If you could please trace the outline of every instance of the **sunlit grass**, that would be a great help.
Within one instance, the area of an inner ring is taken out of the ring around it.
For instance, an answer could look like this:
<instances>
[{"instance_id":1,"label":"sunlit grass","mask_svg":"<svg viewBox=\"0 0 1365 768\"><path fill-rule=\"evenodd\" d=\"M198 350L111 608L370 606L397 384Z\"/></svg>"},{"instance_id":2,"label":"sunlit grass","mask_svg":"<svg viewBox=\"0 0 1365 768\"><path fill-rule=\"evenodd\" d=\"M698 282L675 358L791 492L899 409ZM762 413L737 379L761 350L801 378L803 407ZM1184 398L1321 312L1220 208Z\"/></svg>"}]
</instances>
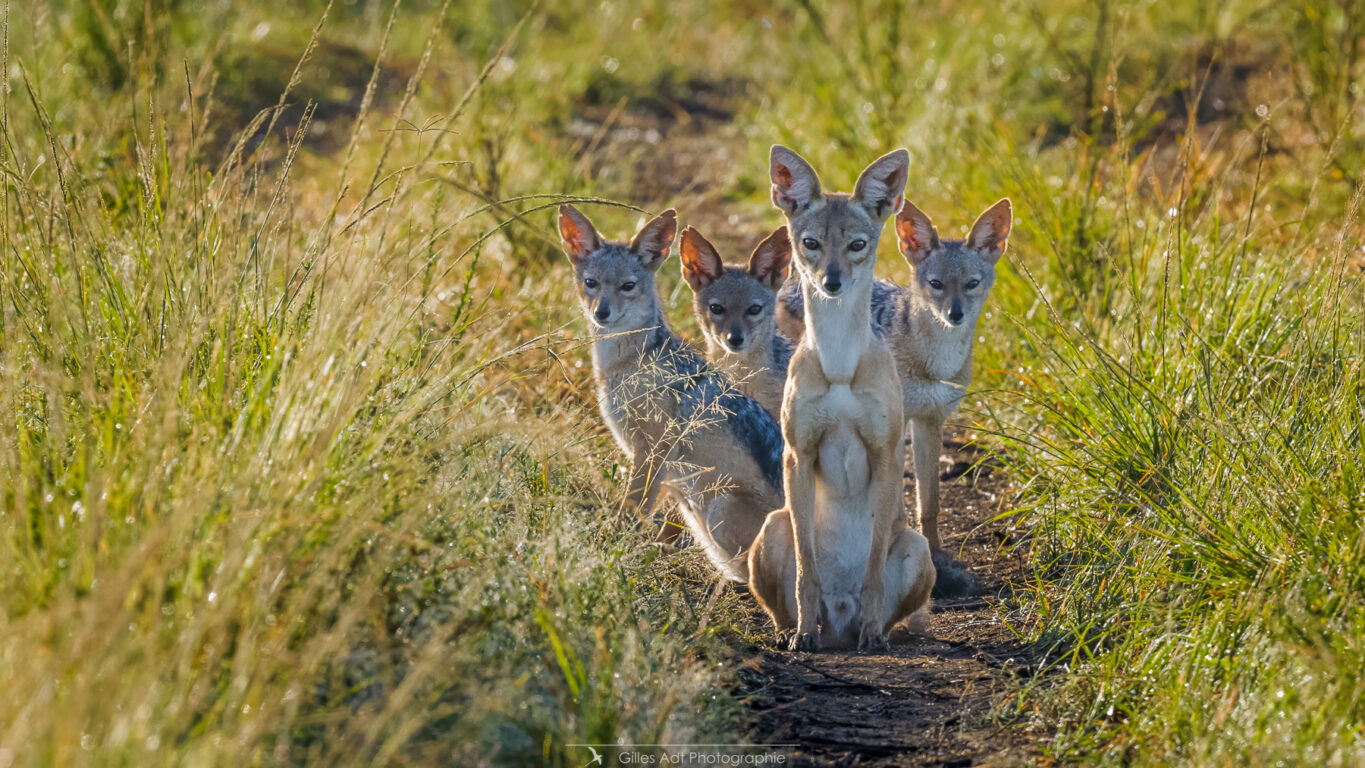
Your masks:
<instances>
[{"instance_id":1,"label":"sunlit grass","mask_svg":"<svg viewBox=\"0 0 1365 768\"><path fill-rule=\"evenodd\" d=\"M708 721L697 717L715 611L688 582L703 572L690 554L664 561L614 513L611 445L597 438L577 390L565 392L548 336L509 333L480 265L508 246L478 221L483 202L426 177L410 163L432 148L433 134L373 129L394 119L362 112L352 123L374 143L336 152L353 164L327 173L305 142L317 113L310 104L293 124L265 113L231 143L215 149L202 121L216 106L187 79L130 83L149 100L116 155L105 161L73 151L70 121L89 119L43 91L57 80L20 74L7 125L3 369L0 400L12 420L2 442L5 509L0 527L1 641L0 761L7 765L297 763L324 765L571 762L569 743L682 738Z\"/></svg>"}]
</instances>

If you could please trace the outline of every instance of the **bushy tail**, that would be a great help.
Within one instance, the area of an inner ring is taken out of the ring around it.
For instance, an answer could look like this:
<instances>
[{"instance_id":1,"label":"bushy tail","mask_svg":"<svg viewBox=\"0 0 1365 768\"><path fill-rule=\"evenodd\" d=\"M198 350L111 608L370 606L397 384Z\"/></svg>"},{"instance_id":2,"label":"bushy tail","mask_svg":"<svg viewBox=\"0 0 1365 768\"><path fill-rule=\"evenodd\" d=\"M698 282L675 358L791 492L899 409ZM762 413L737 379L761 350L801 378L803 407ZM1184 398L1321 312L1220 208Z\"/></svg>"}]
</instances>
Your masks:
<instances>
[{"instance_id":1,"label":"bushy tail","mask_svg":"<svg viewBox=\"0 0 1365 768\"><path fill-rule=\"evenodd\" d=\"M956 560L945 551L939 550L931 553L936 572L936 579L932 593L932 597L939 598L960 597L974 594L979 587L974 576L966 570L966 565Z\"/></svg>"}]
</instances>

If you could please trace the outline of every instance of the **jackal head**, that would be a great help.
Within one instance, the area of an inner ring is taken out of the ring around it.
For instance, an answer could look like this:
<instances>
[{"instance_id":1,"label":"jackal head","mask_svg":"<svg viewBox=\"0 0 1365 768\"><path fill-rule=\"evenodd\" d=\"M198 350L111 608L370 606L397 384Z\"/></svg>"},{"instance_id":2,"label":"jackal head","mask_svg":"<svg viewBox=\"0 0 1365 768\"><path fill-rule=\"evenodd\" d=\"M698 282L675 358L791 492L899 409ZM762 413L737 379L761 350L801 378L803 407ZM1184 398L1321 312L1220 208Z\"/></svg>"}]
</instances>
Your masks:
<instances>
[{"instance_id":1,"label":"jackal head","mask_svg":"<svg viewBox=\"0 0 1365 768\"><path fill-rule=\"evenodd\" d=\"M661 311L654 284L654 274L667 257L676 232L676 213L670 209L646 223L628 244L603 240L587 217L569 204L559 208L558 224L564 250L573 265L580 302L590 324L599 329L614 331L626 331L650 327L658 322Z\"/></svg>"},{"instance_id":2,"label":"jackal head","mask_svg":"<svg viewBox=\"0 0 1365 768\"><path fill-rule=\"evenodd\" d=\"M905 149L898 149L876 160L861 173L851 195L822 193L819 178L810 164L785 146L773 145L770 155L770 170L773 202L786 214L795 255L793 260L799 274L824 296L833 298L862 282L873 283L877 243L886 218L900 208L907 177L909 156Z\"/></svg>"},{"instance_id":3,"label":"jackal head","mask_svg":"<svg viewBox=\"0 0 1365 768\"><path fill-rule=\"evenodd\" d=\"M711 345L731 353L740 353L747 349L761 349L769 346L775 332L776 291L786 279L791 256L791 247L785 226L774 231L755 248L746 267L725 266L715 248L695 229L688 227L682 233L680 251L683 277L694 292L694 309L703 333Z\"/></svg>"},{"instance_id":4,"label":"jackal head","mask_svg":"<svg viewBox=\"0 0 1365 768\"><path fill-rule=\"evenodd\" d=\"M933 309L934 314L945 326L954 327L975 322L995 278L995 267L1005 251L1012 221L1011 202L1003 198L978 217L965 240L941 240L929 217L907 200L896 217L895 224L900 251L913 268L914 276L911 287L921 299Z\"/></svg>"}]
</instances>

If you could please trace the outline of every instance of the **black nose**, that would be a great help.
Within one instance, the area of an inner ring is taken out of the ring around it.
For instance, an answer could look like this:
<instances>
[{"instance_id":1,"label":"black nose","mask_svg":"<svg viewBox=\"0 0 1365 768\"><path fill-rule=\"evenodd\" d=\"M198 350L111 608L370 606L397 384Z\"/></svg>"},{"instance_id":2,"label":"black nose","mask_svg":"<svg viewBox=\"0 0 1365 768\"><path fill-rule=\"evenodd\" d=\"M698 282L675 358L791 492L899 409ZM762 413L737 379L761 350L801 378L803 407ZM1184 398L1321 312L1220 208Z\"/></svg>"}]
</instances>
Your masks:
<instances>
[{"instance_id":1,"label":"black nose","mask_svg":"<svg viewBox=\"0 0 1365 768\"><path fill-rule=\"evenodd\" d=\"M610 315L610 311L609 307L599 307L594 314L599 321L606 321Z\"/></svg>"},{"instance_id":2,"label":"black nose","mask_svg":"<svg viewBox=\"0 0 1365 768\"><path fill-rule=\"evenodd\" d=\"M829 272L824 276L823 285L826 291L832 294L837 294L842 287L841 276L838 272Z\"/></svg>"},{"instance_id":3,"label":"black nose","mask_svg":"<svg viewBox=\"0 0 1365 768\"><path fill-rule=\"evenodd\" d=\"M732 347L737 348L744 343L744 338L742 334L734 332L731 332L727 337L727 341Z\"/></svg>"},{"instance_id":4,"label":"black nose","mask_svg":"<svg viewBox=\"0 0 1365 768\"><path fill-rule=\"evenodd\" d=\"M948 315L949 321L955 324L961 322L964 316L963 310L957 308L953 308Z\"/></svg>"}]
</instances>

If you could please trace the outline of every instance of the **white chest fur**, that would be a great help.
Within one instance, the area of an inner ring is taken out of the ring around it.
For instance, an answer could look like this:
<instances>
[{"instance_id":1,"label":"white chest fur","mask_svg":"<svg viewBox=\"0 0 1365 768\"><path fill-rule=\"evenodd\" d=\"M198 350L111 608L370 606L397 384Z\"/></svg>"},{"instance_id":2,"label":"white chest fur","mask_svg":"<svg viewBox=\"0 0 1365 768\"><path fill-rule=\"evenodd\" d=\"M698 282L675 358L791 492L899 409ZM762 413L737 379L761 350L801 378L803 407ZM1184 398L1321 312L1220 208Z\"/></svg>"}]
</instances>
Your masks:
<instances>
[{"instance_id":1,"label":"white chest fur","mask_svg":"<svg viewBox=\"0 0 1365 768\"><path fill-rule=\"evenodd\" d=\"M872 333L870 323L870 287L833 299L825 297L803 280L802 287L807 315L806 333L809 338L806 343L813 346L818 356L825 378L832 384L850 384L855 376L860 359L870 344Z\"/></svg>"},{"instance_id":2,"label":"white chest fur","mask_svg":"<svg viewBox=\"0 0 1365 768\"><path fill-rule=\"evenodd\" d=\"M896 341L896 355L904 396L903 401L904 417L943 420L959 405L970 378L969 367L976 324L976 317L960 326L950 327L940 321L929 308L911 304L902 325L894 331L899 337Z\"/></svg>"},{"instance_id":3,"label":"white chest fur","mask_svg":"<svg viewBox=\"0 0 1365 768\"><path fill-rule=\"evenodd\" d=\"M976 318L955 327L945 325L928 308L911 308L910 313L910 342L918 352L920 366L927 379L951 379L959 374L971 354L976 324Z\"/></svg>"},{"instance_id":4,"label":"white chest fur","mask_svg":"<svg viewBox=\"0 0 1365 768\"><path fill-rule=\"evenodd\" d=\"M825 430L816 449L818 468L815 479L814 526L825 617L831 630L840 635L853 623L870 552L874 514L870 504L870 481L869 450L856 426L869 419L868 405L852 387L861 360L872 344L868 288L834 299L825 298L804 281L802 285L807 313L805 345L814 349L829 389L813 404L829 427Z\"/></svg>"}]
</instances>

